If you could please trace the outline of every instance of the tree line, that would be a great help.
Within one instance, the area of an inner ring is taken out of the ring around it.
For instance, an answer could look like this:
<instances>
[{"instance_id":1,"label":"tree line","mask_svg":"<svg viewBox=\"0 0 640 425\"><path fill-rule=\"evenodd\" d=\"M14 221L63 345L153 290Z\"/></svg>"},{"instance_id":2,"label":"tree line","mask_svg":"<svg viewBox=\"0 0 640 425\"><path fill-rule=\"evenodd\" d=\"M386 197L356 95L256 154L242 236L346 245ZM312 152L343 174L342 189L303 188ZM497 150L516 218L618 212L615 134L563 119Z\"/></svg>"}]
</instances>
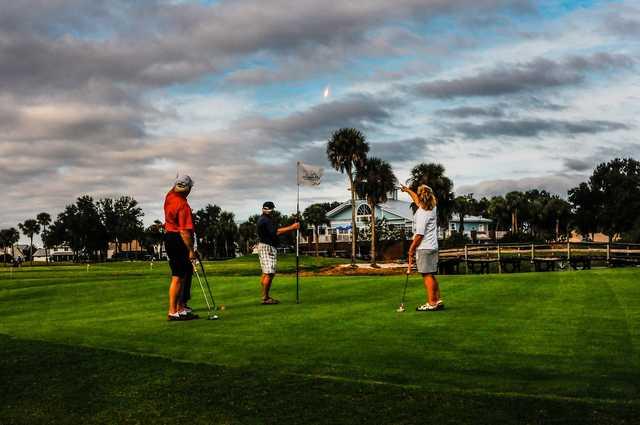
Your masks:
<instances>
[{"instance_id":1,"label":"tree line","mask_svg":"<svg viewBox=\"0 0 640 425\"><path fill-rule=\"evenodd\" d=\"M143 222L144 213L135 199L129 196L94 200L90 195L80 196L73 204L67 205L54 221L47 212L39 213L35 219L28 219L18 224L18 228L30 241L30 249L25 253L33 262L33 237L37 235L41 236L47 259L49 258L48 250L52 247L66 246L72 251L75 260L105 261L111 244L115 254L133 251L132 244L136 241L147 253L154 254L159 246L161 257L164 238L164 227L162 222L158 220L148 227L144 227ZM194 213L194 225L196 229L199 251L207 258L230 257L234 255L239 233L233 213L225 211L214 205L208 205ZM0 230L0 249L13 248L20 238L20 232L14 227ZM7 260L7 255L3 255L3 262Z\"/></svg>"},{"instance_id":2,"label":"tree line","mask_svg":"<svg viewBox=\"0 0 640 425\"><path fill-rule=\"evenodd\" d=\"M502 196L476 198L472 193L455 196L451 179L446 176L444 166L436 163L420 163L413 167L405 184L415 191L420 184L427 184L433 189L438 200L438 219L441 227L447 227L454 213L459 216L459 227L450 237L452 244L472 242L464 236L465 218L472 215L491 219L490 230L505 233L503 241L566 240L574 229L587 238L599 232L627 242L640 242L640 163L630 157L599 164L587 181L568 191L567 200L543 190L512 191ZM127 196L95 200L86 194L66 207L54 221L46 211L19 224L19 228L33 247L33 236L40 234L45 248L63 245L70 247L76 259L105 260L110 243L114 244L116 253L124 246L130 251L132 242L137 241L150 252L163 245L164 233L162 222L157 220L149 227L143 227L144 213L134 198ZM351 194L352 216L352 262L355 262L358 227L356 223L356 195L366 201L372 213L368 228L359 238L371 241L371 258L375 265L376 243L382 237L397 237L398 233L375 217L376 206L387 201L388 194L395 189L398 182L389 163L380 158L368 157L369 145L364 134L355 128L343 128L334 132L327 142L326 153L332 167L347 176ZM198 249L207 258L232 258L238 250L246 255L257 242L256 223L259 216L255 215L238 225L233 214L216 205L209 204L193 214ZM274 218L281 227L300 220L303 234L310 227L318 248L318 228L329 223L327 213L341 203L312 203L300 217L275 212ZM16 228L0 229L0 248L14 247L21 234ZM295 235L287 234L282 239L284 245L295 245Z\"/></svg>"}]
</instances>

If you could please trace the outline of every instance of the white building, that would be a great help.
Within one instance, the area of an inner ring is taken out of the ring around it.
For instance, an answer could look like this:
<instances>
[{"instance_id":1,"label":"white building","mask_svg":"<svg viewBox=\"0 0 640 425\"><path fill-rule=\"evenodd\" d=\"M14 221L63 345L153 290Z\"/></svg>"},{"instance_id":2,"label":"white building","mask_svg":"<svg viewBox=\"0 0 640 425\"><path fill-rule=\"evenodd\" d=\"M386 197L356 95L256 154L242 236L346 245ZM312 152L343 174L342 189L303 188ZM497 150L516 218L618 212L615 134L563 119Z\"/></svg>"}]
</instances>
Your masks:
<instances>
[{"instance_id":1,"label":"white building","mask_svg":"<svg viewBox=\"0 0 640 425\"><path fill-rule=\"evenodd\" d=\"M7 259L14 258L23 261L26 259L25 248L28 248L28 245L24 245L14 244L13 246L5 247L0 251L0 257L6 257Z\"/></svg>"},{"instance_id":2,"label":"white building","mask_svg":"<svg viewBox=\"0 0 640 425\"><path fill-rule=\"evenodd\" d=\"M397 190L389 195L388 201L377 206L375 215L377 220L385 220L390 227L404 228L407 238L411 238L413 234L412 226L413 218L413 213L410 202L398 200ZM331 242L331 235L335 233L337 242L344 242L351 241L351 200L342 203L326 214L330 225L319 226L319 242ZM477 240L489 240L489 231L490 219L474 216L464 216L464 234L471 239L474 234ZM356 221L358 228L364 230L370 226L371 210L365 200L356 199ZM454 213L447 227L439 226L439 238L449 237L453 231L460 231L460 220L458 215Z\"/></svg>"},{"instance_id":3,"label":"white building","mask_svg":"<svg viewBox=\"0 0 640 425\"><path fill-rule=\"evenodd\" d=\"M464 216L464 234L471 239L474 239L474 232L476 240L489 240L489 227L492 221L492 220L476 216ZM459 214L453 214L444 236L449 237L454 231L459 232L461 226Z\"/></svg>"},{"instance_id":4,"label":"white building","mask_svg":"<svg viewBox=\"0 0 640 425\"><path fill-rule=\"evenodd\" d=\"M73 252L69 246L61 245L48 248L49 262L56 262L73 261L74 257ZM44 248L39 248L34 254L33 258L34 262L46 262L47 260L46 252Z\"/></svg>"}]
</instances>

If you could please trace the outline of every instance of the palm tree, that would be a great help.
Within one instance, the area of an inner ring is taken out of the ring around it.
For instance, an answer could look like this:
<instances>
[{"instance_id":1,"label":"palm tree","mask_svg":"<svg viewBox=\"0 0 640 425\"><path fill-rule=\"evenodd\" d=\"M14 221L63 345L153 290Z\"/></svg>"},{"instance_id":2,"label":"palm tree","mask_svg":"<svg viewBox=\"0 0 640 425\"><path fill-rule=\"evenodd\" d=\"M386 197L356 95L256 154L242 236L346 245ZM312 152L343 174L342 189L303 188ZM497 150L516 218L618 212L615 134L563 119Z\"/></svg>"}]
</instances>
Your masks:
<instances>
[{"instance_id":1,"label":"palm tree","mask_svg":"<svg viewBox=\"0 0 640 425\"><path fill-rule=\"evenodd\" d=\"M7 246L11 246L12 252L12 259L15 260L15 244L19 241L20 237L19 231L12 227L11 228L3 230L4 234L4 242Z\"/></svg>"},{"instance_id":2,"label":"palm tree","mask_svg":"<svg viewBox=\"0 0 640 425\"><path fill-rule=\"evenodd\" d=\"M557 196L553 196L546 204L544 208L544 215L552 220L553 222L555 233L555 241L559 241L560 235L561 222L565 223L565 227L570 215L570 204Z\"/></svg>"},{"instance_id":3,"label":"palm tree","mask_svg":"<svg viewBox=\"0 0 640 425\"><path fill-rule=\"evenodd\" d=\"M453 207L453 183L449 178L445 176L445 169L441 164L431 163L422 163L415 166L411 171L410 177L405 184L415 191L419 185L426 184L432 188L438 201L437 209L438 213L438 220L441 226L448 223Z\"/></svg>"},{"instance_id":4,"label":"palm tree","mask_svg":"<svg viewBox=\"0 0 640 425\"><path fill-rule=\"evenodd\" d=\"M159 248L159 259L163 259L163 250L165 234L165 229L163 224L161 220L156 219L153 223L154 228L156 229L159 234L158 240Z\"/></svg>"},{"instance_id":5,"label":"palm tree","mask_svg":"<svg viewBox=\"0 0 640 425\"><path fill-rule=\"evenodd\" d=\"M29 248L31 265L33 265L33 236L40 233L40 226L35 219L28 219L23 223L19 223L18 227L20 228L24 235L30 238L30 244Z\"/></svg>"},{"instance_id":6,"label":"palm tree","mask_svg":"<svg viewBox=\"0 0 640 425\"><path fill-rule=\"evenodd\" d=\"M51 223L52 219L50 215L45 212L43 212L37 215L36 219L39 225L42 226L42 240L45 251L46 262L49 263L48 251L48 247L46 242L47 230L47 226Z\"/></svg>"},{"instance_id":7,"label":"palm tree","mask_svg":"<svg viewBox=\"0 0 640 425\"><path fill-rule=\"evenodd\" d=\"M317 258L319 255L319 245L318 226L325 224L329 224L329 221L326 215L326 209L324 205L316 203L311 205L304 210L303 215L305 221L310 224L314 227L315 255Z\"/></svg>"},{"instance_id":8,"label":"palm tree","mask_svg":"<svg viewBox=\"0 0 640 425\"><path fill-rule=\"evenodd\" d=\"M1 229L0 232L0 247L2 250L3 263L7 264L6 263L6 247L9 245L7 241L8 233L7 235L8 229Z\"/></svg>"},{"instance_id":9,"label":"palm tree","mask_svg":"<svg viewBox=\"0 0 640 425\"><path fill-rule=\"evenodd\" d=\"M523 192L513 191L506 194L505 198L506 204L511 213L511 232L514 234L519 232L520 225L519 220L519 214L523 208L526 201Z\"/></svg>"},{"instance_id":10,"label":"palm tree","mask_svg":"<svg viewBox=\"0 0 640 425\"><path fill-rule=\"evenodd\" d=\"M461 235L464 234L464 219L466 215L471 215L477 208L477 201L473 198L473 194L468 194L466 195L462 195L455 198L453 205L454 210L459 216L460 223L459 232Z\"/></svg>"},{"instance_id":11,"label":"palm tree","mask_svg":"<svg viewBox=\"0 0 640 425\"><path fill-rule=\"evenodd\" d=\"M388 194L394 190L397 182L396 178L389 163L378 158L370 158L365 161L364 166L359 169L356 175L358 196L366 200L371 210L371 218L370 222L371 228L371 265L376 267L376 220L375 213L377 205L387 202Z\"/></svg>"},{"instance_id":12,"label":"palm tree","mask_svg":"<svg viewBox=\"0 0 640 425\"><path fill-rule=\"evenodd\" d=\"M351 194L352 226L352 242L351 265L355 267L356 246L357 236L355 198L356 194L354 178L355 180L354 172L363 166L369 149L369 146L363 133L354 128L341 128L333 133L327 144L327 156L333 168L342 173L346 173L349 180Z\"/></svg>"},{"instance_id":13,"label":"palm tree","mask_svg":"<svg viewBox=\"0 0 640 425\"><path fill-rule=\"evenodd\" d=\"M510 213L507 206L505 199L501 196L495 196L490 199L487 209L487 214L493 221L495 225L494 231L500 231L504 230L504 225L509 222Z\"/></svg>"},{"instance_id":14,"label":"palm tree","mask_svg":"<svg viewBox=\"0 0 640 425\"><path fill-rule=\"evenodd\" d=\"M225 211L222 211L220 214L218 224L219 231L219 235L221 236L224 247L224 256L228 258L235 255L235 245L233 255L230 255L229 250L229 244L233 245L235 241L236 237L238 233L238 228L235 222L235 217L233 213Z\"/></svg>"}]
</instances>

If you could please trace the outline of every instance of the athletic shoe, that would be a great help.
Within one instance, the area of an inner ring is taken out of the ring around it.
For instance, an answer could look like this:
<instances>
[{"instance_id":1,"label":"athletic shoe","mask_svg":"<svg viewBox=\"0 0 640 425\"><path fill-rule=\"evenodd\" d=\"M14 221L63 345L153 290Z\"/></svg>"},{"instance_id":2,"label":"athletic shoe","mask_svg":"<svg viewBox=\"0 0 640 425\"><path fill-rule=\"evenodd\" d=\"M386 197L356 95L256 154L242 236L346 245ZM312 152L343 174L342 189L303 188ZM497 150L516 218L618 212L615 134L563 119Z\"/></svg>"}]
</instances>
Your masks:
<instances>
[{"instance_id":1,"label":"athletic shoe","mask_svg":"<svg viewBox=\"0 0 640 425\"><path fill-rule=\"evenodd\" d=\"M178 313L182 320L194 320L199 318L200 317L196 314L192 313L192 312L185 309L186 310L183 310Z\"/></svg>"},{"instance_id":2,"label":"athletic shoe","mask_svg":"<svg viewBox=\"0 0 640 425\"><path fill-rule=\"evenodd\" d=\"M178 314L168 314L167 316L167 320L170 321L183 321L184 319L183 317Z\"/></svg>"},{"instance_id":3,"label":"athletic shoe","mask_svg":"<svg viewBox=\"0 0 640 425\"><path fill-rule=\"evenodd\" d=\"M437 310L443 310L445 307L445 305L442 300L439 300L436 304Z\"/></svg>"},{"instance_id":4,"label":"athletic shoe","mask_svg":"<svg viewBox=\"0 0 640 425\"><path fill-rule=\"evenodd\" d=\"M421 312L423 312L436 311L440 309L438 306L439 305L432 305L428 303L416 307L416 311Z\"/></svg>"},{"instance_id":5,"label":"athletic shoe","mask_svg":"<svg viewBox=\"0 0 640 425\"><path fill-rule=\"evenodd\" d=\"M187 305L184 305L183 308L183 310L189 313L193 312L193 309Z\"/></svg>"},{"instance_id":6,"label":"athletic shoe","mask_svg":"<svg viewBox=\"0 0 640 425\"><path fill-rule=\"evenodd\" d=\"M262 302L263 305L273 305L281 303L277 300L272 298L266 298L268 299L264 299Z\"/></svg>"}]
</instances>

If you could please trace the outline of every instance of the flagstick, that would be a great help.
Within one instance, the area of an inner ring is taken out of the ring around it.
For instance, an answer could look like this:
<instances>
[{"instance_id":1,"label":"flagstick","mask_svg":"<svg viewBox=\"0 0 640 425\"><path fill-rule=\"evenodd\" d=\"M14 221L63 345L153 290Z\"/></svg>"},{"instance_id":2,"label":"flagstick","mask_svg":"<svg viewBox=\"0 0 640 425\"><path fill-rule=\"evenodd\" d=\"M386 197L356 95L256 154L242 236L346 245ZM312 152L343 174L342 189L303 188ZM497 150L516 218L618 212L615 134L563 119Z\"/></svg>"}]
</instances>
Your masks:
<instances>
[{"instance_id":1,"label":"flagstick","mask_svg":"<svg viewBox=\"0 0 640 425\"><path fill-rule=\"evenodd\" d=\"M300 304L299 293L299 235L300 233L299 228L296 231L296 304ZM299 199L300 187L299 170L300 166L300 162L298 160L297 165L297 218L299 223L300 216Z\"/></svg>"}]
</instances>

